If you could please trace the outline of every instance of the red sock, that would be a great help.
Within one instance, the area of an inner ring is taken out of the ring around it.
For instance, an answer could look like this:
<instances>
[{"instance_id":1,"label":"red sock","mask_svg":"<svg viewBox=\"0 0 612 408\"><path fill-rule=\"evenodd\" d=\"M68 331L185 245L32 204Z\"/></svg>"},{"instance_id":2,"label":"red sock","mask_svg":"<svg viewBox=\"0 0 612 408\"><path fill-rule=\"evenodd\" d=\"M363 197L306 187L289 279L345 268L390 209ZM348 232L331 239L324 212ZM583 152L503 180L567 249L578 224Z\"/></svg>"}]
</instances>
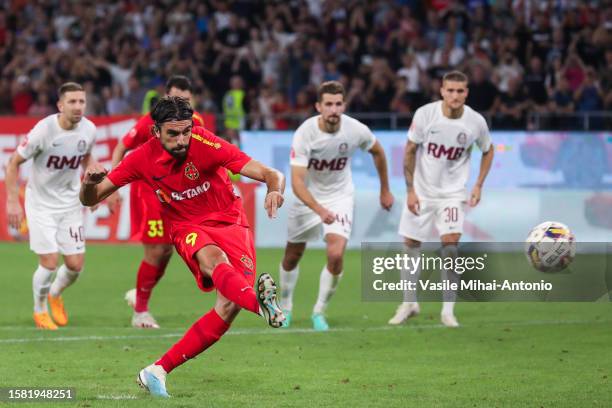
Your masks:
<instances>
[{"instance_id":1,"label":"red sock","mask_svg":"<svg viewBox=\"0 0 612 408\"><path fill-rule=\"evenodd\" d=\"M217 290L225 297L239 306L256 314L259 314L259 305L256 294L252 287L244 276L227 263L221 263L213 270L212 279Z\"/></svg>"},{"instance_id":2,"label":"red sock","mask_svg":"<svg viewBox=\"0 0 612 408\"><path fill-rule=\"evenodd\" d=\"M162 366L167 373L170 373L173 369L198 355L218 341L225 332L229 329L230 325L223 320L216 312L213 308L206 314L193 324L183 337L166 352L155 364Z\"/></svg>"},{"instance_id":3,"label":"red sock","mask_svg":"<svg viewBox=\"0 0 612 408\"><path fill-rule=\"evenodd\" d=\"M148 263L143 260L140 265L137 275L136 288L136 303L134 308L135 312L144 312L148 310L148 303L153 289L161 277L163 276L167 262L165 262L156 267Z\"/></svg>"}]
</instances>

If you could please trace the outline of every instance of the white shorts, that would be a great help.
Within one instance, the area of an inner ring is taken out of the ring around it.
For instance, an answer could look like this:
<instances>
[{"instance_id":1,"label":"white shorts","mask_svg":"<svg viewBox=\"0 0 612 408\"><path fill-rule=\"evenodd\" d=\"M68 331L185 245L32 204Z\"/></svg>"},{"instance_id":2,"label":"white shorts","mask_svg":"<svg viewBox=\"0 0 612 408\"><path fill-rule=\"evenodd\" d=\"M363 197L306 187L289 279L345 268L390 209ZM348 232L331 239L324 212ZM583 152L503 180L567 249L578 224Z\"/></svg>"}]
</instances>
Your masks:
<instances>
[{"instance_id":1,"label":"white shorts","mask_svg":"<svg viewBox=\"0 0 612 408\"><path fill-rule=\"evenodd\" d=\"M83 210L80 208L60 213L46 213L39 210L34 210L27 205L25 207L29 233L30 249L37 254L42 254L59 253L66 255L80 254L85 252L85 239L83 227Z\"/></svg>"},{"instance_id":2,"label":"white shorts","mask_svg":"<svg viewBox=\"0 0 612 408\"><path fill-rule=\"evenodd\" d=\"M436 236L436 230L438 236L455 233L463 233L464 215L464 210L465 202L460 200L455 199L453 200L429 201L425 200L420 200L420 210L419 215L412 214L404 202L399 228L399 235L421 242L425 242Z\"/></svg>"},{"instance_id":3,"label":"white shorts","mask_svg":"<svg viewBox=\"0 0 612 408\"><path fill-rule=\"evenodd\" d=\"M354 208L354 200L352 195L343 199L322 205L336 215L336 220L331 224L324 224L318 215L298 200L290 209L288 217L288 242L295 243L302 243L319 239L322 231L324 237L328 234L335 234L343 236L348 240L351 236Z\"/></svg>"}]
</instances>

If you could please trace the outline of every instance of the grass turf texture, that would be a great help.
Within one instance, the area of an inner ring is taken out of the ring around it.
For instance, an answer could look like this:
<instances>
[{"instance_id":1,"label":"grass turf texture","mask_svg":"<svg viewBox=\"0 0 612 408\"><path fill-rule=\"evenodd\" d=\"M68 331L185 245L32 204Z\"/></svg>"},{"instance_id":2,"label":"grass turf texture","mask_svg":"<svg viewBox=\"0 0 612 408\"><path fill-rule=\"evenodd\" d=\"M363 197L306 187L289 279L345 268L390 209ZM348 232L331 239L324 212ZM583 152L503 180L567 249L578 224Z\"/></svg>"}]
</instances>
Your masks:
<instances>
[{"instance_id":1,"label":"grass turf texture","mask_svg":"<svg viewBox=\"0 0 612 408\"><path fill-rule=\"evenodd\" d=\"M131 313L123 301L124 292L133 286L142 251L139 246L89 245L84 276L64 294L70 325L54 333L35 330L32 320L31 280L36 261L25 244L0 244L2 291L0 305L0 387L75 387L78 401L69 404L49 403L41 406L117 407L156 406L188 407L283 406L451 406L606 407L612 405L612 321L610 303L460 303L455 310L463 328L447 329L439 326L439 303L423 303L421 317L400 328L386 326L395 309L396 303L365 303L360 300L360 253L349 251L345 260L345 275L327 313L332 331L318 334L310 330L310 312L316 296L319 273L325 259L322 251L309 250L304 257L295 297L294 322L291 330L276 330L266 327L260 318L243 311L230 331L216 346L172 372L167 383L171 400L155 402L134 383L138 370L158 358L193 322L211 307L214 295L199 292L191 275L176 255L152 298L150 308L163 328L154 332L129 328ZM258 250L259 271L270 271L275 277L282 250ZM20 407L42 405L20 403Z\"/></svg>"}]
</instances>

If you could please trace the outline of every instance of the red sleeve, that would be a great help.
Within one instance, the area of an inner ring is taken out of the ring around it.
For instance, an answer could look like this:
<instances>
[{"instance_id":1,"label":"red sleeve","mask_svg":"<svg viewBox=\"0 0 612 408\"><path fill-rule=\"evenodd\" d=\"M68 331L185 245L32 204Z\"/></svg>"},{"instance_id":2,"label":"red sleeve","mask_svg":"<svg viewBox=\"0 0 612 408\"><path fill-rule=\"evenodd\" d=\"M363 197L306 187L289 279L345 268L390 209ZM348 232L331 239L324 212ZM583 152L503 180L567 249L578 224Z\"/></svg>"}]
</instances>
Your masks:
<instances>
[{"instance_id":1,"label":"red sleeve","mask_svg":"<svg viewBox=\"0 0 612 408\"><path fill-rule=\"evenodd\" d=\"M152 117L148 114L140 118L134 126L127 134L122 137L122 142L127 149L131 150L145 143L152 137L151 130L153 123Z\"/></svg>"},{"instance_id":2,"label":"red sleeve","mask_svg":"<svg viewBox=\"0 0 612 408\"><path fill-rule=\"evenodd\" d=\"M238 174L247 163L252 160L250 156L243 152L234 145L225 141L224 139L218 138L222 146L222 148L218 150L223 151L222 163L221 165L235 174Z\"/></svg>"},{"instance_id":3,"label":"red sleeve","mask_svg":"<svg viewBox=\"0 0 612 408\"><path fill-rule=\"evenodd\" d=\"M206 155L212 157L217 165L225 168L236 174L251 160L251 157L240 150L234 145L218 137L211 132L201 127L194 127L192 133L195 137L196 141L200 142L204 147L204 151Z\"/></svg>"},{"instance_id":4,"label":"red sleeve","mask_svg":"<svg viewBox=\"0 0 612 408\"><path fill-rule=\"evenodd\" d=\"M147 163L147 154L144 150L149 150L145 147L139 149L128 155L120 162L118 166L111 171L107 176L112 183L117 187L121 187L134 181L143 178L142 170L141 166Z\"/></svg>"}]
</instances>

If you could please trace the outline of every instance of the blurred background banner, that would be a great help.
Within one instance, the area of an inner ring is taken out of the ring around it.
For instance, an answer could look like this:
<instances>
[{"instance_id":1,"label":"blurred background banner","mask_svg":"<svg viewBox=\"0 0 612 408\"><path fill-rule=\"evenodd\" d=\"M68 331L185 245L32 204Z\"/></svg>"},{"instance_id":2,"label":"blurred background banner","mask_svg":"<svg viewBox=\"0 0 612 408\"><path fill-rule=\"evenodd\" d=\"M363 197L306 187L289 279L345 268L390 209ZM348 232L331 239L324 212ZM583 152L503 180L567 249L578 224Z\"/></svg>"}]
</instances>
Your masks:
<instances>
[{"instance_id":1,"label":"blurred background banner","mask_svg":"<svg viewBox=\"0 0 612 408\"><path fill-rule=\"evenodd\" d=\"M496 147L496 157L483 191L483 199L478 207L466 209L465 241L522 242L533 225L549 219L557 220L571 227L578 241L603 242L612 238L612 132L534 132L500 131L491 133ZM361 242L389 242L398 240L397 229L402 207L405 203L405 185L402 166L406 131L376 131L376 135L384 147L389 162L391 186L397 201L390 213L381 210L378 204L378 178L370 155L360 151L352 158L353 180L356 187L356 202L353 235L349 243L350 248L358 248ZM244 131L242 135L242 149L252 157L289 175L289 155L293 132L285 131ZM242 184L237 187L245 199L245 205L256 230L256 242L263 247L281 247L285 245L287 211L280 211L278 220L268 220L262 205L265 192L254 184ZM36 123L35 119L4 119L0 120L0 164L0 239L5 240L24 237L28 230L8 231L5 210L4 165L25 133ZM111 215L104 203L95 213L88 213L86 228L88 239L108 241L129 240L129 192L128 187L120 190L124 199L120 213ZM118 139L126 133L135 122L135 118L130 116L92 118L99 128L94 156L110 168L110 157ZM480 151L474 150L469 188L478 173L480 162ZM26 182L30 161L21 166L21 180ZM288 182L287 207L295 200ZM312 246L323 246L321 241Z\"/></svg>"},{"instance_id":2,"label":"blurred background banner","mask_svg":"<svg viewBox=\"0 0 612 408\"><path fill-rule=\"evenodd\" d=\"M493 167L485 183L482 201L477 208L467 208L464 241L522 242L533 226L545 220L554 219L569 225L578 241L603 242L612 238L612 132L538 132L494 131L492 135L496 150ZM397 230L402 208L405 203L405 183L403 173L403 159L406 131L376 131L375 135L384 147L389 164L391 186L397 201L390 213L382 210L378 204L378 178L370 155L360 151L352 158L353 181L356 187L356 203L352 236L348 247L358 248L361 242L388 242L398 240ZM274 132L261 131L242 133L243 149L252 156L263 162L289 174L289 153L293 132ZM257 240L259 247L281 247L285 245L287 211L280 211L278 220L268 220L262 207L256 204ZM480 152L476 149L473 153L470 188L478 174L480 163ZM265 192L258 191L257 203L263 202ZM287 193L287 205L291 205L295 197ZM316 247L325 247L321 241L309 245Z\"/></svg>"}]
</instances>

